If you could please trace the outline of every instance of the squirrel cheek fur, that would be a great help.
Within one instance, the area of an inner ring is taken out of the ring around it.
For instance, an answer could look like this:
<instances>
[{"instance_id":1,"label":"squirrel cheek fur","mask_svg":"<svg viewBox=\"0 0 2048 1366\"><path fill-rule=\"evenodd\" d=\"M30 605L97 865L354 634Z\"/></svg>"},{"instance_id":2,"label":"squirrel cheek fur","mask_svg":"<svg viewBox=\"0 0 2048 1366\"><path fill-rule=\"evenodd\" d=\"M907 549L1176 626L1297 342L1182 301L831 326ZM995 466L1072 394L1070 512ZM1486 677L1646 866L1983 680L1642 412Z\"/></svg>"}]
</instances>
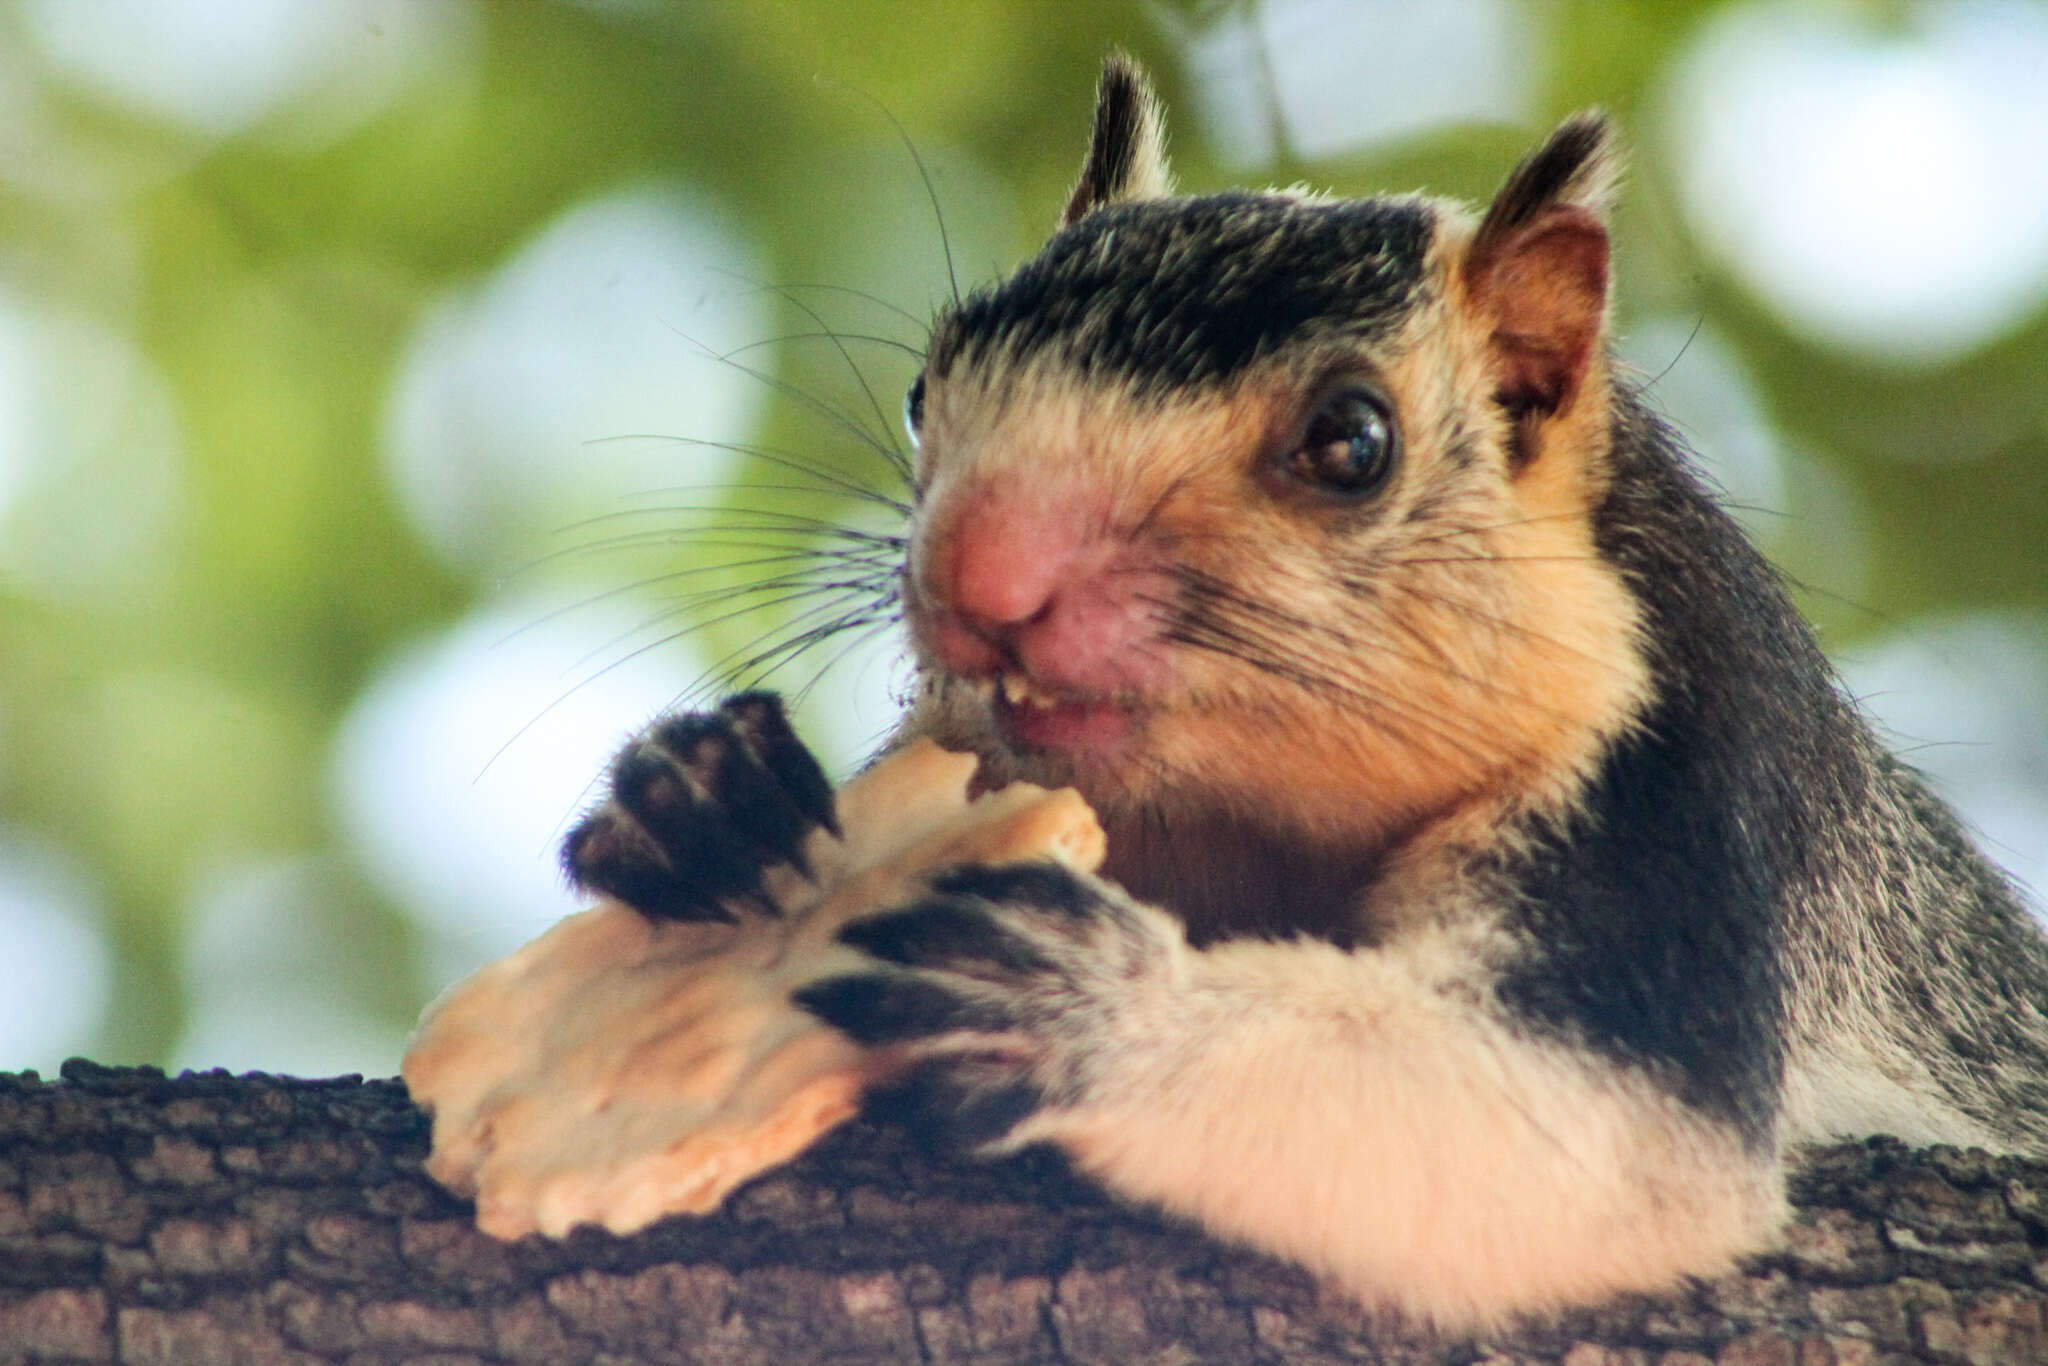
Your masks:
<instances>
[{"instance_id":1,"label":"squirrel cheek fur","mask_svg":"<svg viewBox=\"0 0 2048 1366\"><path fill-rule=\"evenodd\" d=\"M1156 101L1133 65L1106 64L1089 153L1058 232L1015 274L940 311L914 400L917 498L900 589L921 678L900 732L979 754L985 780L1079 786L1110 836L1102 878L1050 865L961 869L841 934L871 965L804 988L796 1002L857 1040L916 1061L877 1103L979 1152L1052 1142L1111 1189L1301 1263L1365 1300L1450 1329L1470 1329L1718 1271L1772 1243L1785 1218L1784 1169L1803 1143L1868 1131L2037 1152L2048 1148L2048 941L1925 785L1875 741L1768 567L1703 488L1681 444L1607 358L1611 135L1598 116L1570 119L1515 171L1483 215L1427 198L1328 200L1295 193L1172 197ZM571 875L661 915L699 904L660 851L622 865L609 806L570 838ZM726 847L734 814L714 796L675 848ZM779 764L797 772L786 731L771 727ZM751 698L748 725L781 720Z\"/></svg>"},{"instance_id":2,"label":"squirrel cheek fur","mask_svg":"<svg viewBox=\"0 0 2048 1366\"><path fill-rule=\"evenodd\" d=\"M1153 880L1127 856L1133 836L1153 864L1177 860L1160 826L1181 826L1192 849L1214 842L1203 821L1249 821L1297 845L1414 860L1424 847L1493 837L1514 809L1565 805L1610 738L1631 723L1647 687L1631 592L1591 543L1591 509L1605 490L1604 358L1582 359L1584 399L1542 424L1508 417L1493 397L1502 367L1493 300L1477 296L1465 278L1473 226L1453 205L1428 205L1439 226L1414 303L1400 330L1369 350L1316 344L1254 366L1228 384L1159 398L1043 358L1007 372L999 362L928 388L920 446L925 485L905 577L908 622L928 670L925 698L906 729L984 753L991 777L1080 784L1112 827L1112 874L1144 887ZM1274 485L1272 451L1285 448L1321 375L1368 372L1403 418L1405 450L1391 488L1368 510L1340 509ZM1048 760L1006 745L971 682L1009 671L1057 688L1136 694L1134 754L1083 752ZM1029 618L996 622L956 609L957 568L970 559L979 579L1031 584ZM1244 641L1284 676L1174 639L1188 631ZM1204 598L1221 598L1221 623L1177 623ZM1061 629L1089 615L1113 619L1109 632ZM1548 458L1511 458L1517 442L1540 442Z\"/></svg>"}]
</instances>

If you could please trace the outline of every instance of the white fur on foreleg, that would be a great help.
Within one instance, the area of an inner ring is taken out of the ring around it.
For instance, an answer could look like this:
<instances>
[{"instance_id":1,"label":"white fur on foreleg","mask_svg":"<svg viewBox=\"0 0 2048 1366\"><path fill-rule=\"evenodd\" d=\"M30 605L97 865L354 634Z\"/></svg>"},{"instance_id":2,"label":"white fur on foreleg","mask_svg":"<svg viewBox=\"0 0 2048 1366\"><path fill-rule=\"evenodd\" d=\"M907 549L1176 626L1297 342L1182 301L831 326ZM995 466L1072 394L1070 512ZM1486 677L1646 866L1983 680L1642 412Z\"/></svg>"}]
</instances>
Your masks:
<instances>
[{"instance_id":1,"label":"white fur on foreleg","mask_svg":"<svg viewBox=\"0 0 2048 1366\"><path fill-rule=\"evenodd\" d=\"M1033 1117L1017 1137L1056 1140L1108 1186L1305 1265L1366 1299L1446 1327L1478 1327L1623 1291L1661 1289L1685 1274L1708 1274L1767 1241L1786 1213L1777 1161L1622 1066L1516 1028L1472 979L1480 954L1469 931L1428 931L1385 949L1348 951L1320 943L1235 942L1200 952L1181 946L1114 1052L1098 1060L1098 1082L1082 1106Z\"/></svg>"}]
</instances>

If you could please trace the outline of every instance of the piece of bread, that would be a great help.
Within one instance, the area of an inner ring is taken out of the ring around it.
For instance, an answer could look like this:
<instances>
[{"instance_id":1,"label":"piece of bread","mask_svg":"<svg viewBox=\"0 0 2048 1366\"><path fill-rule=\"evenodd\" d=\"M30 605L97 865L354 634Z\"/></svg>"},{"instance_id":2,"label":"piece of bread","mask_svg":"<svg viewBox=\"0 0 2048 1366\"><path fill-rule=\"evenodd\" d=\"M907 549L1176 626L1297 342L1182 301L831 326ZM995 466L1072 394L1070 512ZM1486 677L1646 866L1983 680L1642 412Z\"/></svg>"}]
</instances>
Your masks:
<instances>
[{"instance_id":1,"label":"piece of bread","mask_svg":"<svg viewBox=\"0 0 2048 1366\"><path fill-rule=\"evenodd\" d=\"M709 1212L741 1181L790 1158L856 1110L863 1087L892 1070L893 1058L861 1048L790 1004L793 989L860 965L859 955L834 939L846 922L914 897L925 876L951 865L1051 858L1093 872L1105 854L1102 829L1078 793L1019 784L967 800L976 760L918 740L844 786L835 803L844 841L815 831L806 850L816 883L785 867L770 871L768 889L786 913L772 918L735 904L733 924L661 922L612 902L567 918L527 946L451 988L425 1010L404 1058L402 1074L415 1101L433 1112L430 1176L476 1201L480 1229L506 1239L537 1231L558 1237L585 1222L628 1233L672 1212Z\"/></svg>"}]
</instances>

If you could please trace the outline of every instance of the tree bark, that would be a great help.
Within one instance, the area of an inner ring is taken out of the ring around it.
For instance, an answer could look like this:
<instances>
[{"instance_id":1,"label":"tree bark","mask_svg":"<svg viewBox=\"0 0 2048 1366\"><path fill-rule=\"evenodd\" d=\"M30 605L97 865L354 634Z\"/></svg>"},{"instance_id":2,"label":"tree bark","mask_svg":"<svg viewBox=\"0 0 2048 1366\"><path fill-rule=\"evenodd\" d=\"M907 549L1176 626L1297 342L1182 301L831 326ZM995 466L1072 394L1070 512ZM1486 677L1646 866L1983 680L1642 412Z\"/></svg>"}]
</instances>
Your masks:
<instances>
[{"instance_id":1,"label":"tree bark","mask_svg":"<svg viewBox=\"0 0 2048 1366\"><path fill-rule=\"evenodd\" d=\"M422 1175L428 1125L398 1082L161 1074L72 1063L59 1084L0 1074L0 1363L127 1363L131 1366L531 1363L584 1366L648 1363L1398 1363L1402 1366L1861 1366L1880 1363L2048 1364L2048 1166L1879 1139L1815 1153L1794 1184L1798 1215L1784 1251L1664 1298L1630 1298L1547 1325L1476 1341L1434 1340L1322 1290L1302 1271L1218 1244L1187 1228L1114 1205L1047 1155L976 1165L925 1157L895 1131L851 1124L798 1162L745 1188L715 1217L670 1220L632 1239L585 1230L563 1242L497 1243L474 1230L470 1209Z\"/></svg>"}]
</instances>

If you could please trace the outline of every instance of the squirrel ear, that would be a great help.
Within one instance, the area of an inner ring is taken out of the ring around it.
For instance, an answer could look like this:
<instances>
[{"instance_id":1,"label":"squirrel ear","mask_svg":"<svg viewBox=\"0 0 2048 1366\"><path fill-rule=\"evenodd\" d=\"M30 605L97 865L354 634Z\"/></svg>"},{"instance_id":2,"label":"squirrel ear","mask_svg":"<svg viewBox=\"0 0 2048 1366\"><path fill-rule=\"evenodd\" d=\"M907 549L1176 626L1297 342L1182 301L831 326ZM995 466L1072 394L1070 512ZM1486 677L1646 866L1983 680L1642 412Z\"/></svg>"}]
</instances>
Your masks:
<instances>
[{"instance_id":1,"label":"squirrel ear","mask_svg":"<svg viewBox=\"0 0 2048 1366\"><path fill-rule=\"evenodd\" d=\"M1100 79L1091 140L1080 175L1064 211L1060 226L1068 226L1095 210L1114 203L1167 196L1171 191L1170 174L1164 151L1164 127L1157 99L1143 70L1128 55L1114 51L1105 59Z\"/></svg>"},{"instance_id":2,"label":"squirrel ear","mask_svg":"<svg viewBox=\"0 0 2048 1366\"><path fill-rule=\"evenodd\" d=\"M1620 164L1606 116L1588 111L1566 121L1514 171L1489 208L1469 247L1463 268L1468 294L1491 329L1492 344L1498 360L1498 400L1515 416L1556 413L1571 405L1605 328L1609 261L1608 208Z\"/></svg>"}]
</instances>

